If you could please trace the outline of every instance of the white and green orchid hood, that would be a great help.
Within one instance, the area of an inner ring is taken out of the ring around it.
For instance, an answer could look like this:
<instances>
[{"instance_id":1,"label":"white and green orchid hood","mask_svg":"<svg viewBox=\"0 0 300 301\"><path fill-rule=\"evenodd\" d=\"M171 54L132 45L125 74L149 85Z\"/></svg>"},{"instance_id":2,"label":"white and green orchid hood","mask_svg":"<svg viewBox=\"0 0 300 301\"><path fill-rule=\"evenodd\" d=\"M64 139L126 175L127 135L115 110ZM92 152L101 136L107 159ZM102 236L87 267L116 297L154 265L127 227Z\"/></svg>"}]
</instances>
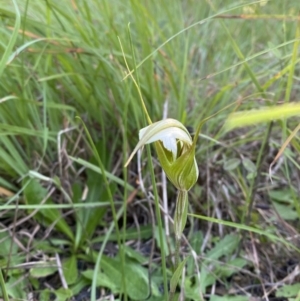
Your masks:
<instances>
[{"instance_id":1,"label":"white and green orchid hood","mask_svg":"<svg viewBox=\"0 0 300 301\"><path fill-rule=\"evenodd\" d=\"M139 141L129 158L125 166L127 166L137 151L145 145L154 142L160 163L167 176L177 189L184 191L190 190L196 182L198 177L199 172L195 157L195 146L189 132L182 123L174 119L169 118L154 123L140 130L139 135Z\"/></svg>"}]
</instances>

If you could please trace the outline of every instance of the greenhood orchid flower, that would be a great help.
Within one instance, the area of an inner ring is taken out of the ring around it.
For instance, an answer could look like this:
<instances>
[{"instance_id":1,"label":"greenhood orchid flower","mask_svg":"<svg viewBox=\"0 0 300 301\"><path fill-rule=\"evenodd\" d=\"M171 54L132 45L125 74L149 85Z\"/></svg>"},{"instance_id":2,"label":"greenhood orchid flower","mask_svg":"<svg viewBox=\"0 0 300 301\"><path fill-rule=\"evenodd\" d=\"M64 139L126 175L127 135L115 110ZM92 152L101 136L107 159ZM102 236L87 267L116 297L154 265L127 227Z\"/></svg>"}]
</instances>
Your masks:
<instances>
[{"instance_id":1,"label":"greenhood orchid flower","mask_svg":"<svg viewBox=\"0 0 300 301\"><path fill-rule=\"evenodd\" d=\"M125 166L127 166L137 151L145 145L154 142L160 163L167 176L177 189L183 191L188 191L196 183L199 174L198 167L195 158L195 146L189 133L182 123L174 119L169 118L154 123L140 130L139 135L139 141L129 158Z\"/></svg>"}]
</instances>

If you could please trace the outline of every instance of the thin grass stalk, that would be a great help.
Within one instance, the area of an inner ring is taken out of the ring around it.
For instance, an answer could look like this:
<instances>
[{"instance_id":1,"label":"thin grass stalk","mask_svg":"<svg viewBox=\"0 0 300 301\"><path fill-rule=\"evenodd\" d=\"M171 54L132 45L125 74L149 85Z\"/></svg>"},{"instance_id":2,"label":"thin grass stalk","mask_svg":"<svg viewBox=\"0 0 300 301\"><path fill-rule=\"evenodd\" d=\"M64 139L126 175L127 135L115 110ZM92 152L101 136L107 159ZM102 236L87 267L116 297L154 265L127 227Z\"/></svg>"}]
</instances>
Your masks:
<instances>
[{"instance_id":1,"label":"thin grass stalk","mask_svg":"<svg viewBox=\"0 0 300 301\"><path fill-rule=\"evenodd\" d=\"M16 0L14 0L12 1L14 6L16 19L15 21L14 28L13 32L8 43L0 61L0 77L1 77L5 68L6 68L8 59L14 47L18 37L19 31L21 24L21 17L20 13Z\"/></svg>"},{"instance_id":2,"label":"thin grass stalk","mask_svg":"<svg viewBox=\"0 0 300 301\"><path fill-rule=\"evenodd\" d=\"M166 259L164 247L164 235L162 223L160 207L158 193L155 178L151 154L150 147L149 145L146 146L147 152L148 162L149 166L154 195L155 207L156 214L158 226L159 235L159 239L161 248L161 252L162 270L163 274L164 290L164 300L168 300L168 283L166 269L167 271L166 263Z\"/></svg>"},{"instance_id":3,"label":"thin grass stalk","mask_svg":"<svg viewBox=\"0 0 300 301\"><path fill-rule=\"evenodd\" d=\"M2 270L0 267L0 285L2 292L2 296L4 300L5 301L9 301L8 295L6 289L5 282L3 276Z\"/></svg>"},{"instance_id":4,"label":"thin grass stalk","mask_svg":"<svg viewBox=\"0 0 300 301\"><path fill-rule=\"evenodd\" d=\"M123 118L120 122L122 122L122 125L120 125L123 137L123 176L125 185L124 184L123 205L123 209L124 207L123 214L123 218L122 241L122 245L125 245L126 239L127 216L127 205L128 189L127 180L128 176L128 172L126 168L124 166L125 166L127 150L128 146L128 142L126 132L127 134L128 119L127 121L128 111L129 101L129 97L127 97L126 100ZM127 293L125 290L124 299L126 301L128 300ZM124 256L124 263L125 261L125 252L121 252Z\"/></svg>"},{"instance_id":5,"label":"thin grass stalk","mask_svg":"<svg viewBox=\"0 0 300 301\"><path fill-rule=\"evenodd\" d=\"M299 248L294 244L283 238L277 235L271 233L265 230L261 230L261 229L245 225L246 224L232 222L219 219L205 216L197 214L193 214L189 213L188 215L192 217L196 218L213 223L219 224L233 228L258 234L267 237L272 241L279 242L283 244L285 246L292 249L299 253L300 253L300 248Z\"/></svg>"}]
</instances>

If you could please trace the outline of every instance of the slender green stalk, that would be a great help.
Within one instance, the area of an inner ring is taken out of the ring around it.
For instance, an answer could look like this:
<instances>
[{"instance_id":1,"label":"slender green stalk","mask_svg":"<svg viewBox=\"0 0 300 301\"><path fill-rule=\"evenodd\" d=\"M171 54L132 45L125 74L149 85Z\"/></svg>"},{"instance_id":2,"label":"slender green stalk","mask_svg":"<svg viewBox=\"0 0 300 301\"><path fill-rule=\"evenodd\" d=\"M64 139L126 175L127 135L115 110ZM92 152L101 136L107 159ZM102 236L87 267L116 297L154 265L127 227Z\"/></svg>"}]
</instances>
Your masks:
<instances>
[{"instance_id":1,"label":"slender green stalk","mask_svg":"<svg viewBox=\"0 0 300 301\"><path fill-rule=\"evenodd\" d=\"M0 285L2 292L2 296L4 300L5 301L9 301L9 300L6 289L5 282L3 276L2 270L0 267Z\"/></svg>"},{"instance_id":2,"label":"slender green stalk","mask_svg":"<svg viewBox=\"0 0 300 301\"><path fill-rule=\"evenodd\" d=\"M164 246L164 241L165 237L164 235L161 216L159 200L157 188L156 184L154 171L153 167L151 154L150 150L150 146L147 146L147 153L151 178L153 189L155 205L155 208L158 226L159 234L159 238L161 249L161 255L162 267L164 286L164 300L168 300L168 284L166 271L167 269L166 264L166 260Z\"/></svg>"},{"instance_id":3,"label":"slender green stalk","mask_svg":"<svg viewBox=\"0 0 300 301\"><path fill-rule=\"evenodd\" d=\"M138 92L143 109L144 113L146 116L148 123L151 124L152 122L150 116L148 112L144 101L143 98L141 91L137 82L134 77L133 77L131 73L130 74L130 76L134 84L135 85ZM123 56L126 67L129 72L131 72L130 71L126 58L124 52L122 45L122 44L119 37L118 36L119 41Z\"/></svg>"},{"instance_id":4,"label":"slender green stalk","mask_svg":"<svg viewBox=\"0 0 300 301\"><path fill-rule=\"evenodd\" d=\"M188 200L188 191L184 190L179 190L178 193L176 204L175 214L174 218L175 246L175 262L174 273L176 273L180 263L180 245L181 241L182 233L185 227L187 218ZM171 286L169 300L171 301L174 299L175 291L176 286Z\"/></svg>"},{"instance_id":5,"label":"slender green stalk","mask_svg":"<svg viewBox=\"0 0 300 301\"><path fill-rule=\"evenodd\" d=\"M125 183L127 183L128 171L127 170L124 166L126 161L126 157L128 145L127 134L126 136L127 131L128 119L127 121L128 113L129 97L126 97L126 102L124 108L124 113L122 119L122 124L120 124L120 126L122 133L123 139L123 143L122 147L124 156L123 161L123 176ZM126 239L127 217L127 200L129 188L129 185L125 184L124 188L123 199L123 208L124 206L123 214L122 245L122 246L125 245ZM127 293L125 290L124 299L126 301L127 301ZM125 256L125 253L126 252L122 252L120 256ZM125 261L125 257L123 259L124 263Z\"/></svg>"},{"instance_id":6,"label":"slender green stalk","mask_svg":"<svg viewBox=\"0 0 300 301\"><path fill-rule=\"evenodd\" d=\"M180 263L180 247L181 239L177 238L176 234L175 237L175 260L174 273L178 267ZM170 289L169 297L168 301L173 301L174 299L175 293L175 289L170 288L172 289Z\"/></svg>"}]
</instances>

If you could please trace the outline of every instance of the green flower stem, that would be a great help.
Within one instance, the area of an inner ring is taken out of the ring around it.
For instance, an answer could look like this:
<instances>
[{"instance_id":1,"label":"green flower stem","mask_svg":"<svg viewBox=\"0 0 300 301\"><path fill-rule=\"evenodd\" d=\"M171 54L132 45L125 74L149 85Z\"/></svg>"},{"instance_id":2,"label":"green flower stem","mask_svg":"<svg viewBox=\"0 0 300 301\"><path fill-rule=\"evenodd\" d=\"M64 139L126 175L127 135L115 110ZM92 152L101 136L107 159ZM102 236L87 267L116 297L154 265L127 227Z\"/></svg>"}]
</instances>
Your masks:
<instances>
[{"instance_id":1,"label":"green flower stem","mask_svg":"<svg viewBox=\"0 0 300 301\"><path fill-rule=\"evenodd\" d=\"M184 190L179 190L178 193L176 205L174 220L174 229L176 240L180 241L182 233L185 227L187 219L188 198L188 191Z\"/></svg>"},{"instance_id":2,"label":"green flower stem","mask_svg":"<svg viewBox=\"0 0 300 301\"><path fill-rule=\"evenodd\" d=\"M155 178L151 155L150 148L149 146L146 147L147 151L148 161L150 166L149 167L151 176L151 180L153 184L153 191L154 195L155 207L156 214L158 225L159 234L159 238L161 249L161 255L162 267L164 286L164 300L169 300L168 297L168 289L167 272L166 274L167 269L166 264L166 260L164 246L164 238L163 229L160 210L158 194Z\"/></svg>"},{"instance_id":3,"label":"green flower stem","mask_svg":"<svg viewBox=\"0 0 300 301\"><path fill-rule=\"evenodd\" d=\"M180 262L180 246L182 233L185 227L187 219L188 199L188 191L184 190L180 190L179 189L177 198L176 205L174 220L175 243L175 261L174 272L176 271L179 266ZM175 294L175 289L171 289L168 301L173 301Z\"/></svg>"},{"instance_id":4,"label":"green flower stem","mask_svg":"<svg viewBox=\"0 0 300 301\"><path fill-rule=\"evenodd\" d=\"M178 267L180 262L180 247L181 239L177 239L177 236L175 239L175 266L174 270L175 272Z\"/></svg>"}]
</instances>

